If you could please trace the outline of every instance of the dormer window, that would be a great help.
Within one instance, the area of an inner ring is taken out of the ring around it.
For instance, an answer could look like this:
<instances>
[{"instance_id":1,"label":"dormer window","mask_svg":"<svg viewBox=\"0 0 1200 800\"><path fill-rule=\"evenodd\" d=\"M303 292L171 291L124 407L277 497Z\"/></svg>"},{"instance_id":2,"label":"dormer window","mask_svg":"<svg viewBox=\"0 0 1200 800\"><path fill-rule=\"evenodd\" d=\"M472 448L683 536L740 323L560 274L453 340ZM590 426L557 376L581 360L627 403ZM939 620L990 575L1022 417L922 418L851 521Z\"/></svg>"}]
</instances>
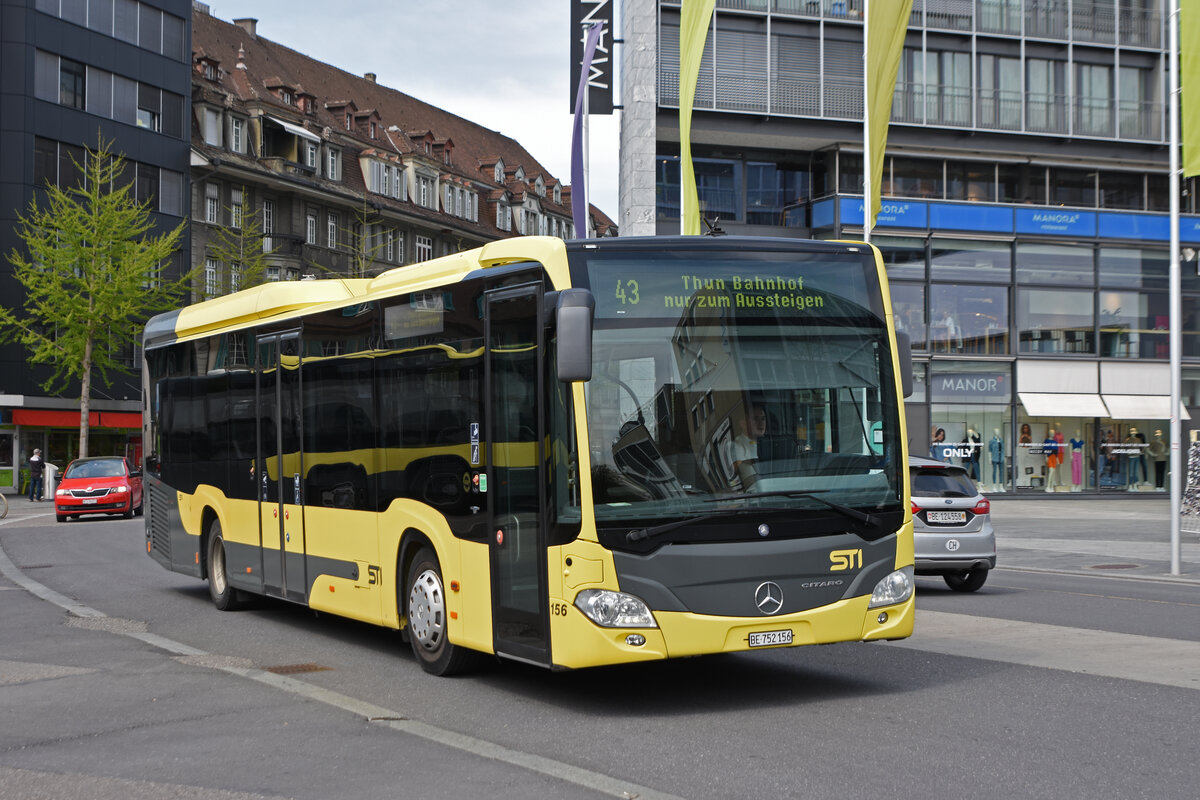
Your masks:
<instances>
[{"instance_id":1,"label":"dormer window","mask_svg":"<svg viewBox=\"0 0 1200 800\"><path fill-rule=\"evenodd\" d=\"M291 105L293 102L293 96L290 90L286 89L280 89L279 96L281 100L284 104Z\"/></svg>"},{"instance_id":2,"label":"dormer window","mask_svg":"<svg viewBox=\"0 0 1200 800\"><path fill-rule=\"evenodd\" d=\"M496 183L503 184L504 182L504 169L503 162L497 162L494 171L494 179Z\"/></svg>"},{"instance_id":3,"label":"dormer window","mask_svg":"<svg viewBox=\"0 0 1200 800\"><path fill-rule=\"evenodd\" d=\"M369 135L371 139L377 138L377 124L372 120L369 125Z\"/></svg>"},{"instance_id":4,"label":"dormer window","mask_svg":"<svg viewBox=\"0 0 1200 800\"><path fill-rule=\"evenodd\" d=\"M352 130L353 126L353 117L351 113L347 112L345 115L345 128L348 130Z\"/></svg>"},{"instance_id":5,"label":"dormer window","mask_svg":"<svg viewBox=\"0 0 1200 800\"><path fill-rule=\"evenodd\" d=\"M553 191L553 198L555 203L561 205L562 201L561 196L561 186L556 184Z\"/></svg>"},{"instance_id":6,"label":"dormer window","mask_svg":"<svg viewBox=\"0 0 1200 800\"><path fill-rule=\"evenodd\" d=\"M217 67L211 62L206 61L202 65L202 73L204 78L211 81L217 81Z\"/></svg>"}]
</instances>

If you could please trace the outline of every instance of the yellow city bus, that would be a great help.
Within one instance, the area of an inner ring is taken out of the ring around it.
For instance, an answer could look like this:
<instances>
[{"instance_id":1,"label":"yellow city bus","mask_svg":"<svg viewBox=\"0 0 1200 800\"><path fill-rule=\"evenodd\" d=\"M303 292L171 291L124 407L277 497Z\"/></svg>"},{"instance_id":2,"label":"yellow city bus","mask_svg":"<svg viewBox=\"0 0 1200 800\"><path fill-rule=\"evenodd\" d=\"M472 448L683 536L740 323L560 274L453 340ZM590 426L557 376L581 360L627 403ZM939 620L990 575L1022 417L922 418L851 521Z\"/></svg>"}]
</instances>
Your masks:
<instances>
[{"instance_id":1,"label":"yellow city bus","mask_svg":"<svg viewBox=\"0 0 1200 800\"><path fill-rule=\"evenodd\" d=\"M261 594L401 631L426 672L452 674L487 654L558 669L807 644L904 638L913 631L913 546L902 400L912 388L908 341L895 333L882 261L871 245L738 237L664 237L573 241L523 236L362 279L272 283L160 315L148 322L144 339L146 548L166 568L207 580L216 607L230 610Z\"/></svg>"}]
</instances>

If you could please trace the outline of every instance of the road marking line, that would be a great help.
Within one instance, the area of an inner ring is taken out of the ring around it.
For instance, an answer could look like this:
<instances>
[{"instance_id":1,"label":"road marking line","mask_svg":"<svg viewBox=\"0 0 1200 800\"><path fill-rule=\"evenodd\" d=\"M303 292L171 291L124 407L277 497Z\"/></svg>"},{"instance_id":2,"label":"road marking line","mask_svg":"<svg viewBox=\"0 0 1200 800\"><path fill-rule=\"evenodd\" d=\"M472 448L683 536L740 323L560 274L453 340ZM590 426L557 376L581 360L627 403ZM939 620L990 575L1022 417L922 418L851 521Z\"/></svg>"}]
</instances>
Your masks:
<instances>
[{"instance_id":1,"label":"road marking line","mask_svg":"<svg viewBox=\"0 0 1200 800\"><path fill-rule=\"evenodd\" d=\"M949 655L974 658L1200 690L1200 642L1187 641L943 612L918 611L913 638L889 643L894 646Z\"/></svg>"},{"instance_id":2,"label":"road marking line","mask_svg":"<svg viewBox=\"0 0 1200 800\"><path fill-rule=\"evenodd\" d=\"M128 626L114 626L113 633L134 638L178 656L212 659L211 668L268 685L274 688L320 702L360 716L370 722L472 754L508 764L619 798L646 800L683 800L675 796L566 763L504 747L491 742L410 719L401 713L289 677L254 668L246 668L165 637L132 629ZM103 618L107 615L52 590L25 576L0 547L0 572L29 592L80 617ZM201 660L186 662L209 666Z\"/></svg>"}]
</instances>

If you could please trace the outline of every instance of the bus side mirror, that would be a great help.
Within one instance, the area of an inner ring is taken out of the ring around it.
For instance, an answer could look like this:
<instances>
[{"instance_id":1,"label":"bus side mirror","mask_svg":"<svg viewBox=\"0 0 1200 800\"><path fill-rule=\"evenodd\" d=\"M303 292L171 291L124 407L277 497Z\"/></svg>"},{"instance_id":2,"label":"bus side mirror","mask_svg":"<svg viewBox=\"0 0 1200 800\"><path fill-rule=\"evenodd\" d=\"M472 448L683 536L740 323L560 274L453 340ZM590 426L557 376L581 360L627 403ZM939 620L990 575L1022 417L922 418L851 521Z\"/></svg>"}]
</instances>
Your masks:
<instances>
[{"instance_id":1,"label":"bus side mirror","mask_svg":"<svg viewBox=\"0 0 1200 800\"><path fill-rule=\"evenodd\" d=\"M897 351L904 399L911 397L914 391L913 365L911 343L911 339L909 333L905 331L896 331Z\"/></svg>"},{"instance_id":2,"label":"bus side mirror","mask_svg":"<svg viewBox=\"0 0 1200 800\"><path fill-rule=\"evenodd\" d=\"M590 380L592 373L592 342L593 320L595 301L589 290L576 288L562 290L558 295L556 315L557 343L557 371L559 380L565 382Z\"/></svg>"}]
</instances>

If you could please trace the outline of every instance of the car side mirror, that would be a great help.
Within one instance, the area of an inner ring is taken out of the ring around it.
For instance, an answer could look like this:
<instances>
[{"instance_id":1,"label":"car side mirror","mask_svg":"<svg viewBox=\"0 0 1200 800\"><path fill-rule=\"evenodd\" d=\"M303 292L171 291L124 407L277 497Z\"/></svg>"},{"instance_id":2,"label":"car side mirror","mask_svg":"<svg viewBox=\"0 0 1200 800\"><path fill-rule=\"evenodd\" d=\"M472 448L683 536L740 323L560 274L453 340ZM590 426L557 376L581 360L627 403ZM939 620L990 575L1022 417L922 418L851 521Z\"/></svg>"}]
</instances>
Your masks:
<instances>
[{"instance_id":1,"label":"car side mirror","mask_svg":"<svg viewBox=\"0 0 1200 800\"><path fill-rule=\"evenodd\" d=\"M130 478L138 478L142 477L142 470L134 470L130 472Z\"/></svg>"}]
</instances>

